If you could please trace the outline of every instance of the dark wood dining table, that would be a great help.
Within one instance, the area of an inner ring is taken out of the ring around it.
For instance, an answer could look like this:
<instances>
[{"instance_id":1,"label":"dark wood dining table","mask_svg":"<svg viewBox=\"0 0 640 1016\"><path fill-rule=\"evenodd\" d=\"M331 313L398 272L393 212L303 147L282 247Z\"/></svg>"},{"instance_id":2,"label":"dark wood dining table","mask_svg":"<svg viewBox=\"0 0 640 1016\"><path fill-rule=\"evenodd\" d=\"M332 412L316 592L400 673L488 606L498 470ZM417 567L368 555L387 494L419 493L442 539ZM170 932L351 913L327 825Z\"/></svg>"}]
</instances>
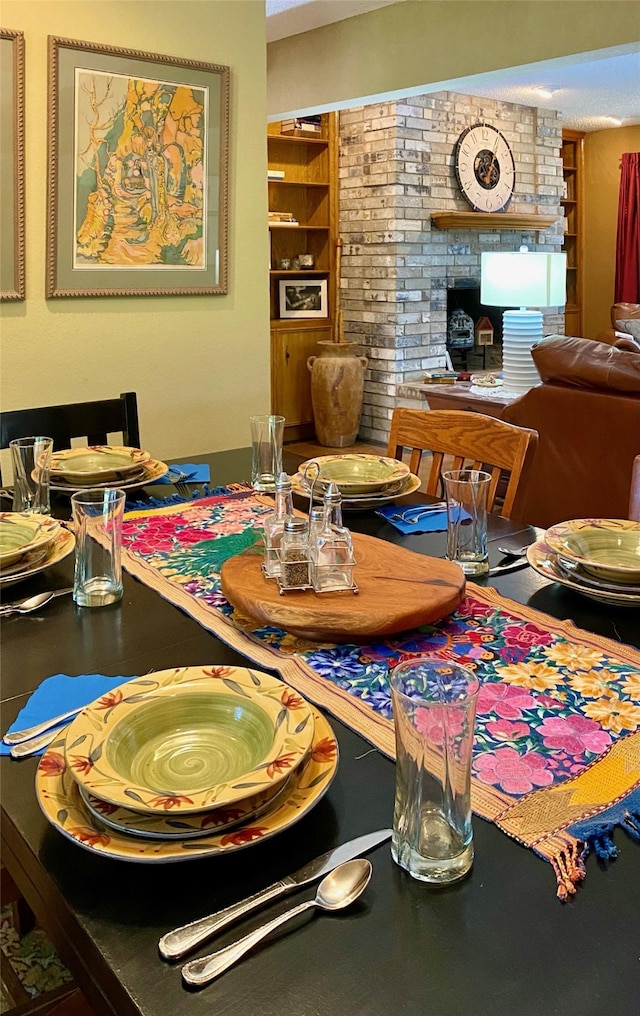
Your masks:
<instances>
[{"instance_id":1,"label":"dark wood dining table","mask_svg":"<svg viewBox=\"0 0 640 1016\"><path fill-rule=\"evenodd\" d=\"M99 1016L320 1016L606 1016L637 1016L640 997L640 846L621 831L614 833L620 856L606 867L591 853L585 882L565 905L557 900L552 867L483 819L474 816L475 861L470 878L439 891L412 880L392 862L388 841L370 853L374 876L360 901L340 914L303 919L275 935L214 983L197 992L184 987L178 965L161 961L157 939L170 929L228 905L284 877L315 856L351 838L392 824L395 765L356 733L329 716L339 742L340 761L336 778L318 805L299 822L272 839L228 855L166 864L136 864L96 855L71 843L47 822L36 801L33 782L38 759L1 759L2 859ZM76 608L69 596L56 599L39 613L5 619L2 626L1 724L3 733L32 692L48 675L94 673L125 677L173 667L209 664L247 665L247 660L145 585L125 573L122 603L98 610ZM544 579L529 567L485 580L511 599L611 639L640 647L639 611L597 603ZM372 511L346 515L347 524L354 529L438 558L445 554L445 533L404 536ZM491 515L488 538L492 565L502 558L497 546L516 548L535 539L531 528ZM249 448L199 457L210 462L212 484L244 480L249 475ZM71 583L72 555L57 566L8 590L12 599ZM291 904L291 896L266 910L271 917ZM55 504L57 513L68 518L70 505L63 498ZM285 451L285 467L292 471L300 459ZM315 888L307 886L294 899L312 898ZM149 492L159 498L173 488L155 487ZM238 932L236 927L225 934L225 943ZM265 913L246 923L252 928Z\"/></svg>"}]
</instances>

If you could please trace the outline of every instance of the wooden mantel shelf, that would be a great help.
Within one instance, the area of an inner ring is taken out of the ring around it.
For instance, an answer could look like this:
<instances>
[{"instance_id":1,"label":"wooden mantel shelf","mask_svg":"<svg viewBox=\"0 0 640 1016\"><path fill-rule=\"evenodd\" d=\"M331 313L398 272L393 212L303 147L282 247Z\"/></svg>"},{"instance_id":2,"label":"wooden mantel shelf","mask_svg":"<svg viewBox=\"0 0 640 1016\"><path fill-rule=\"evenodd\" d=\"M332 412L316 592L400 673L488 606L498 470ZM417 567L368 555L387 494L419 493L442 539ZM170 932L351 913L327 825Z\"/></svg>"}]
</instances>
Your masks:
<instances>
[{"instance_id":1,"label":"wooden mantel shelf","mask_svg":"<svg viewBox=\"0 0 640 1016\"><path fill-rule=\"evenodd\" d=\"M533 213L490 213L467 211L447 211L432 213L431 220L436 228L443 230L462 229L509 229L542 230L552 225L561 218L561 215L544 215Z\"/></svg>"}]
</instances>

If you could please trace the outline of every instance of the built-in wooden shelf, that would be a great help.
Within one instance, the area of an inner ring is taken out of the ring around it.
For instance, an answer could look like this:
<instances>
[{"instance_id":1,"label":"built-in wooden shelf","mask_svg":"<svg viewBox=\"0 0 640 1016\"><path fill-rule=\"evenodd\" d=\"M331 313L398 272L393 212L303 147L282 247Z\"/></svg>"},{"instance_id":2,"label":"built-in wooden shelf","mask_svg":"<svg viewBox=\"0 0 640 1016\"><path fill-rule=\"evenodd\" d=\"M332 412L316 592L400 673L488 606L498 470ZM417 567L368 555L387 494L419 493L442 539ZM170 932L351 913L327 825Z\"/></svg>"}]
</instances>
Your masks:
<instances>
[{"instance_id":1,"label":"built-in wooden shelf","mask_svg":"<svg viewBox=\"0 0 640 1016\"><path fill-rule=\"evenodd\" d=\"M554 215L545 215L534 213L490 213L467 211L447 211L443 212L432 213L431 220L436 227L441 230L464 229L509 229L544 230L559 220L562 216Z\"/></svg>"}]
</instances>

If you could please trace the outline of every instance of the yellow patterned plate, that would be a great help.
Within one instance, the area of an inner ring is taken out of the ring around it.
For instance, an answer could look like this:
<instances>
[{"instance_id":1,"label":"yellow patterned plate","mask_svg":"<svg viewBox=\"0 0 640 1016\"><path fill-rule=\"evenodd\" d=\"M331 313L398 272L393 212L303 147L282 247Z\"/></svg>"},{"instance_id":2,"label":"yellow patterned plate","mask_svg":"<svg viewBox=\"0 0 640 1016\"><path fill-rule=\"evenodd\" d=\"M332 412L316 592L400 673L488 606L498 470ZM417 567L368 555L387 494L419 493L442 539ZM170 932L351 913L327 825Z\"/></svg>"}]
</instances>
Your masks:
<instances>
[{"instance_id":1,"label":"yellow patterned plate","mask_svg":"<svg viewBox=\"0 0 640 1016\"><path fill-rule=\"evenodd\" d=\"M399 481L408 478L410 471L409 466L397 459L366 454L347 453L315 457L301 464L298 473L313 476L315 470L311 467L314 462L319 470L316 485L323 490L331 482L335 482L343 495L380 493Z\"/></svg>"},{"instance_id":2,"label":"yellow patterned plate","mask_svg":"<svg viewBox=\"0 0 640 1016\"><path fill-rule=\"evenodd\" d=\"M134 474L120 481L111 481L93 482L90 486L96 489L102 489L116 486L120 489L126 490L152 484L166 474L169 468L167 464L159 460L149 459L142 464L142 471L140 475ZM50 486L52 490L71 494L77 491L86 489L87 484L76 484L69 482L65 482L62 478L56 479L52 477Z\"/></svg>"},{"instance_id":3,"label":"yellow patterned plate","mask_svg":"<svg viewBox=\"0 0 640 1016\"><path fill-rule=\"evenodd\" d=\"M283 683L257 671L240 668L193 668L160 672L130 680L85 708L70 724L66 740L66 759L77 782L100 799L144 813L163 813L169 806L184 814L220 807L280 784L302 760L313 738L313 723L310 706Z\"/></svg>"},{"instance_id":4,"label":"yellow patterned plate","mask_svg":"<svg viewBox=\"0 0 640 1016\"><path fill-rule=\"evenodd\" d=\"M285 792L275 805L255 820L222 833L181 841L137 838L110 829L88 812L81 799L79 787L68 769L64 754L65 736L52 743L40 761L35 780L38 802L46 818L62 835L90 852L132 862L171 862L230 853L264 841L291 827L321 800L334 778L338 764L338 748L334 733L326 719L313 707L314 734L308 757L292 774Z\"/></svg>"},{"instance_id":5,"label":"yellow patterned plate","mask_svg":"<svg viewBox=\"0 0 640 1016\"><path fill-rule=\"evenodd\" d=\"M640 582L640 522L621 519L576 519L554 525L546 531L544 540L559 556L578 562L584 570L598 577L622 584Z\"/></svg>"},{"instance_id":6,"label":"yellow patterned plate","mask_svg":"<svg viewBox=\"0 0 640 1016\"><path fill-rule=\"evenodd\" d=\"M229 805L194 814L173 816L171 812L160 815L139 813L102 800L90 794L81 785L79 789L83 804L91 815L106 826L120 833L152 839L166 839L184 840L201 837L210 833L221 833L230 828L252 821L266 810L274 806L277 798L287 792L290 776L283 783Z\"/></svg>"},{"instance_id":7,"label":"yellow patterned plate","mask_svg":"<svg viewBox=\"0 0 640 1016\"><path fill-rule=\"evenodd\" d=\"M60 562L75 550L75 538L73 534L64 529L60 528L58 533L47 547L45 555L41 559L38 554L33 560L30 554L25 556L28 560L28 566L18 573L12 570L7 576L0 574L0 589L13 585L45 570Z\"/></svg>"},{"instance_id":8,"label":"yellow patterned plate","mask_svg":"<svg viewBox=\"0 0 640 1016\"><path fill-rule=\"evenodd\" d=\"M420 489L422 480L415 474L409 474L406 480L402 482L400 488L391 493L382 493L366 495L342 496L342 510L348 512L370 510L374 509L416 492ZM291 477L292 488L295 493L303 497L309 498L309 489L304 478L300 472ZM321 503L324 495L318 490L314 488L314 501Z\"/></svg>"},{"instance_id":9,"label":"yellow patterned plate","mask_svg":"<svg viewBox=\"0 0 640 1016\"><path fill-rule=\"evenodd\" d=\"M53 452L51 458L51 477L60 480L85 486L98 482L121 480L139 471L143 464L151 459L150 453L140 449L123 446L96 445L94 446L71 448Z\"/></svg>"},{"instance_id":10,"label":"yellow patterned plate","mask_svg":"<svg viewBox=\"0 0 640 1016\"><path fill-rule=\"evenodd\" d=\"M37 513L3 512L0 515L0 569L4 569L16 563L28 552L43 548L53 540L61 529L59 521L47 515Z\"/></svg>"}]
</instances>

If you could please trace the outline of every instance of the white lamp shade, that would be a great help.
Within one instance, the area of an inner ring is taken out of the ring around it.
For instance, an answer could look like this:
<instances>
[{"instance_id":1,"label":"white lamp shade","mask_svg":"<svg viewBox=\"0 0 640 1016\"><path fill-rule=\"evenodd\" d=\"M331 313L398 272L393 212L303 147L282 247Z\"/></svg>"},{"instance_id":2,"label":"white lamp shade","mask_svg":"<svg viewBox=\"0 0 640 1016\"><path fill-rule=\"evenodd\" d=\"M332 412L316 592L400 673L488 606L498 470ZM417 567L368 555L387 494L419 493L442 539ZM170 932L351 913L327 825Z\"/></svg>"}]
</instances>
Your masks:
<instances>
[{"instance_id":1,"label":"white lamp shade","mask_svg":"<svg viewBox=\"0 0 640 1016\"><path fill-rule=\"evenodd\" d=\"M488 306L517 307L541 307L564 306L566 302L566 253L508 252L487 252L481 254L481 303Z\"/></svg>"}]
</instances>

